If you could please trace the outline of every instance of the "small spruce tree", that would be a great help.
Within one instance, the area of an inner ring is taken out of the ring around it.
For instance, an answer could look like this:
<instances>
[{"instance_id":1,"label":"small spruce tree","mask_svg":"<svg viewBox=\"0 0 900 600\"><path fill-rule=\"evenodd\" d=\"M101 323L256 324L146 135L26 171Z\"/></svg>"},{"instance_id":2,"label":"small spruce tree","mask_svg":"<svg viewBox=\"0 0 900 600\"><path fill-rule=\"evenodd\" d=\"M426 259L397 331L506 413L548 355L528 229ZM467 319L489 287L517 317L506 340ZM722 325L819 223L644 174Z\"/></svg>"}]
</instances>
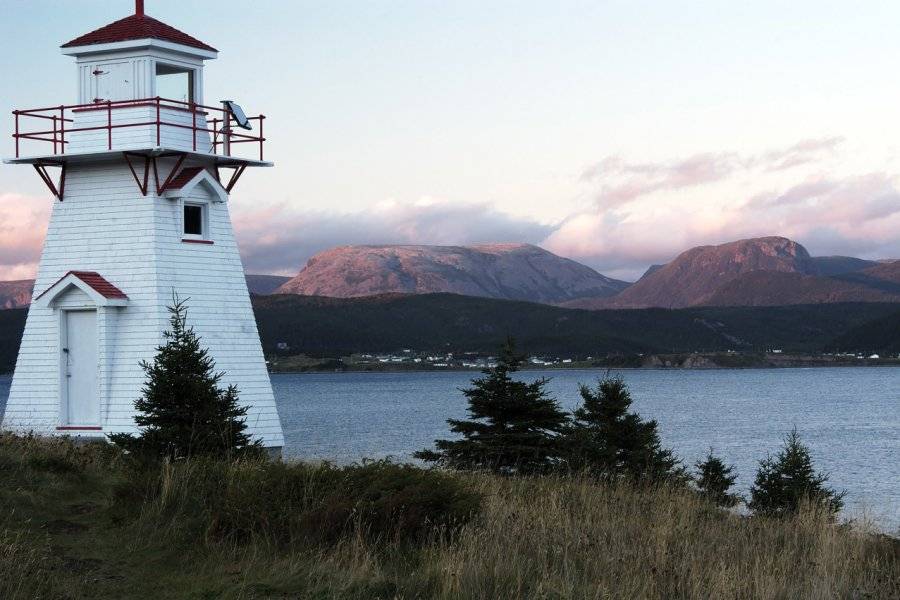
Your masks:
<instances>
[{"instance_id":1,"label":"small spruce tree","mask_svg":"<svg viewBox=\"0 0 900 600\"><path fill-rule=\"evenodd\" d=\"M483 370L484 377L472 380L472 387L462 390L469 402L468 413L470 420L447 420L452 432L460 434L463 439L435 441L436 450L425 450L414 453L417 458L451 468L465 470L489 470L502 474L531 474L547 472L557 467L562 457L558 437L565 427L568 417L555 400L547 394L545 388L549 380L544 378L528 383L515 380L511 376L519 367L524 357L517 354L512 339L508 339L501 351L497 366Z\"/></svg>"},{"instance_id":2,"label":"small spruce tree","mask_svg":"<svg viewBox=\"0 0 900 600\"><path fill-rule=\"evenodd\" d=\"M733 475L734 467L730 465L726 465L724 461L713 453L712 447L704 460L698 460L696 464L696 483L698 491L705 497L719 506L726 507L732 507L739 502L740 496L729 492L737 479L737 475Z\"/></svg>"},{"instance_id":3,"label":"small spruce tree","mask_svg":"<svg viewBox=\"0 0 900 600\"><path fill-rule=\"evenodd\" d=\"M620 377L606 377L598 382L596 390L583 385L579 388L584 404L574 412L571 426L566 435L569 468L578 471L586 471L594 476L606 479L617 479L624 478L640 481L684 480L684 471L679 460L670 449L662 448L655 420L643 421L637 413L629 412L632 401L627 385Z\"/></svg>"},{"instance_id":4,"label":"small spruce tree","mask_svg":"<svg viewBox=\"0 0 900 600\"><path fill-rule=\"evenodd\" d=\"M761 461L751 492L751 497L748 508L756 514L770 516L782 516L795 514L804 502L809 502L814 506L825 510L833 519L843 506L844 491L839 493L825 485L829 477L825 474L816 472L813 467L809 449L803 444L795 427L784 439L782 450L773 457L769 456Z\"/></svg>"},{"instance_id":5,"label":"small spruce tree","mask_svg":"<svg viewBox=\"0 0 900 600\"><path fill-rule=\"evenodd\" d=\"M193 329L187 326L187 305L175 296L170 307L170 331L163 332L165 343L157 348L157 354L152 363L143 361L141 365L147 376L141 397L134 402L137 412L135 423L143 429L138 437L127 434L114 434L110 436L112 442L135 454L147 457L161 457L178 458L202 455L233 456L237 454L260 453L262 449L259 441L254 441L245 433L247 408L238 403L238 390L234 384L220 390L219 383L225 373L215 371L215 364Z\"/></svg>"}]
</instances>

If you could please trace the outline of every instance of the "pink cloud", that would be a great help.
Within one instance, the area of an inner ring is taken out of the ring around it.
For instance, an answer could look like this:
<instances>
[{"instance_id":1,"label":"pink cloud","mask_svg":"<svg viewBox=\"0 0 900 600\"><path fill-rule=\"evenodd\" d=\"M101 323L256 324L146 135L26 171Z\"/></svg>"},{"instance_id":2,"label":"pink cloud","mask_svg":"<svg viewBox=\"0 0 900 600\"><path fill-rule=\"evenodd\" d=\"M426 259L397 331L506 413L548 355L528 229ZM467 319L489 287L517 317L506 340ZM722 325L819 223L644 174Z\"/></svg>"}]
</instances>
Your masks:
<instances>
[{"instance_id":1,"label":"pink cloud","mask_svg":"<svg viewBox=\"0 0 900 600\"><path fill-rule=\"evenodd\" d=\"M45 235L51 207L50 202L45 198L32 197L15 194L0 194L0 280L8 280L32 278L36 271Z\"/></svg>"},{"instance_id":2,"label":"pink cloud","mask_svg":"<svg viewBox=\"0 0 900 600\"><path fill-rule=\"evenodd\" d=\"M844 139L840 137L826 137L801 141L786 148L772 150L756 155L743 156L733 152L700 153L686 158L654 163L630 163L617 156L608 157L584 170L580 179L599 186L596 196L597 206L611 208L623 205L657 192L667 192L696 187L724 180L736 174L753 170L768 172L783 171L815 162L832 153Z\"/></svg>"},{"instance_id":3,"label":"pink cloud","mask_svg":"<svg viewBox=\"0 0 900 600\"><path fill-rule=\"evenodd\" d=\"M465 244L495 242L536 242L546 237L552 228L527 218L519 218L502 213L483 203L457 203L433 201L413 204L387 204L364 212L345 214L325 212L295 212L285 205L250 211L239 211L234 216L234 224L245 268L249 273L267 273L296 274L312 255L334 246L356 244Z\"/></svg>"},{"instance_id":4,"label":"pink cloud","mask_svg":"<svg viewBox=\"0 0 900 600\"><path fill-rule=\"evenodd\" d=\"M900 256L900 195L894 178L884 173L871 173L865 175L831 179L817 178L787 187L782 191L756 195L745 201L690 204L685 202L661 203L657 211L616 214L608 209L589 211L570 217L540 244L547 249L589 264L609 275L627 278L638 276L649 264L666 262L689 247L706 244L716 244L743 238L771 235L783 235L805 244L813 254L859 254L871 258Z\"/></svg>"}]
</instances>

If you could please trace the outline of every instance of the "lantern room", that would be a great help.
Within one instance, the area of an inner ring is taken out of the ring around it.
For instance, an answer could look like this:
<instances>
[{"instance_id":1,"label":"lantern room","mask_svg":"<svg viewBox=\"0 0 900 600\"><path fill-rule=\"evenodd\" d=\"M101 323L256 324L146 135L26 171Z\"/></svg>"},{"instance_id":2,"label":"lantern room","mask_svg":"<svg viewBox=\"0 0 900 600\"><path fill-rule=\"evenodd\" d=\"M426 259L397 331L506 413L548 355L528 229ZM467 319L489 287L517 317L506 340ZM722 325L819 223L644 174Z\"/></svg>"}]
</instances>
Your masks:
<instances>
[{"instance_id":1,"label":"lantern room","mask_svg":"<svg viewBox=\"0 0 900 600\"><path fill-rule=\"evenodd\" d=\"M217 50L201 41L145 14L143 0L137 0L134 14L74 39L62 45L62 54L75 57L78 70L78 104L126 101L158 97L186 104L203 104L202 74L204 60L217 58Z\"/></svg>"},{"instance_id":2,"label":"lantern room","mask_svg":"<svg viewBox=\"0 0 900 600\"><path fill-rule=\"evenodd\" d=\"M220 167L233 168L237 176L246 166L272 166L264 160L264 115L248 117L232 100L206 105L203 91L203 71L205 60L216 59L218 52L215 48L144 13L144 0L136 0L133 14L71 40L61 46L62 53L75 59L78 74L77 103L14 111L15 158L8 162L34 164L54 194L61 200L64 186L65 166L75 160L98 160L113 154L154 160L160 156L193 156L208 163L214 173ZM46 169L49 165L64 168L58 183L52 183ZM146 191L147 166L142 173L134 176ZM166 186L160 183L157 191L162 194ZM228 190L236 181L236 177L229 182Z\"/></svg>"}]
</instances>

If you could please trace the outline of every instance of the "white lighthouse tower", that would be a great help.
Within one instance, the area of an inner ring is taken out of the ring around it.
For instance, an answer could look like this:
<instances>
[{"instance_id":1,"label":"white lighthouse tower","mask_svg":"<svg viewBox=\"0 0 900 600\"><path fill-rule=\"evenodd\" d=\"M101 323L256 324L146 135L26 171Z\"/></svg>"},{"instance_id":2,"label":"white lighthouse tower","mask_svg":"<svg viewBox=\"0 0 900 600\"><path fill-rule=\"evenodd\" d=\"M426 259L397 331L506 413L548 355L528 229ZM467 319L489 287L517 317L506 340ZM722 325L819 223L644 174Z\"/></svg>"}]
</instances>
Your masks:
<instances>
[{"instance_id":1,"label":"white lighthouse tower","mask_svg":"<svg viewBox=\"0 0 900 600\"><path fill-rule=\"evenodd\" d=\"M134 14L63 44L62 52L77 59L78 100L74 104L15 111L15 156L5 162L32 165L50 189L54 204L3 423L5 430L98 438L116 432L136 432L133 402L140 396L145 377L139 362L152 359L168 324L168 311L174 294L188 302L188 319L225 376L221 384L237 384L242 404L248 405L247 430L268 448L281 448L283 437L229 214L229 194L246 168L273 166L264 160L263 116L247 117L235 102L207 106L203 97L203 64L218 55L213 47L144 14L143 0L137 0Z\"/></svg>"}]
</instances>

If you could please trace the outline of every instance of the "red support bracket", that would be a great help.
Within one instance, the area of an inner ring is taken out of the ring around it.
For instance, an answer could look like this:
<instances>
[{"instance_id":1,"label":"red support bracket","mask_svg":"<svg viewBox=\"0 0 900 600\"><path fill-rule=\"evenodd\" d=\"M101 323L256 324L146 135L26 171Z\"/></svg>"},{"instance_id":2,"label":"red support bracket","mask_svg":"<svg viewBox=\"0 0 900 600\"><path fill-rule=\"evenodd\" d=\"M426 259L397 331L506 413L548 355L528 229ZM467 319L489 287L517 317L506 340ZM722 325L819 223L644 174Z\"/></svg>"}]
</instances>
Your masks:
<instances>
[{"instance_id":1,"label":"red support bracket","mask_svg":"<svg viewBox=\"0 0 900 600\"><path fill-rule=\"evenodd\" d=\"M150 167L151 163L151 159L149 155L145 155L129 152L123 152L124 157L139 188L143 196L146 196L148 192ZM144 164L143 181L139 178L134 166L131 161L132 156L138 157L144 159Z\"/></svg>"},{"instance_id":2,"label":"red support bracket","mask_svg":"<svg viewBox=\"0 0 900 600\"><path fill-rule=\"evenodd\" d=\"M40 162L32 164L36 171L54 196L62 203L65 189L66 167L66 162ZM47 166L59 166L61 170L58 183L54 183L47 170Z\"/></svg>"},{"instance_id":3,"label":"red support bracket","mask_svg":"<svg viewBox=\"0 0 900 600\"><path fill-rule=\"evenodd\" d=\"M161 155L158 157L153 157L154 174L157 194L159 195L163 194L175 178L187 155L186 153L178 153L174 154L169 154ZM166 157L169 156L179 156L175 164L163 183L160 184L158 171L157 158Z\"/></svg>"},{"instance_id":4,"label":"red support bracket","mask_svg":"<svg viewBox=\"0 0 900 600\"><path fill-rule=\"evenodd\" d=\"M238 166L235 166L231 176L227 185L224 185L226 192L230 193L247 167L247 163L242 163ZM214 174L217 181L221 184L222 181L218 166L216 166Z\"/></svg>"}]
</instances>

